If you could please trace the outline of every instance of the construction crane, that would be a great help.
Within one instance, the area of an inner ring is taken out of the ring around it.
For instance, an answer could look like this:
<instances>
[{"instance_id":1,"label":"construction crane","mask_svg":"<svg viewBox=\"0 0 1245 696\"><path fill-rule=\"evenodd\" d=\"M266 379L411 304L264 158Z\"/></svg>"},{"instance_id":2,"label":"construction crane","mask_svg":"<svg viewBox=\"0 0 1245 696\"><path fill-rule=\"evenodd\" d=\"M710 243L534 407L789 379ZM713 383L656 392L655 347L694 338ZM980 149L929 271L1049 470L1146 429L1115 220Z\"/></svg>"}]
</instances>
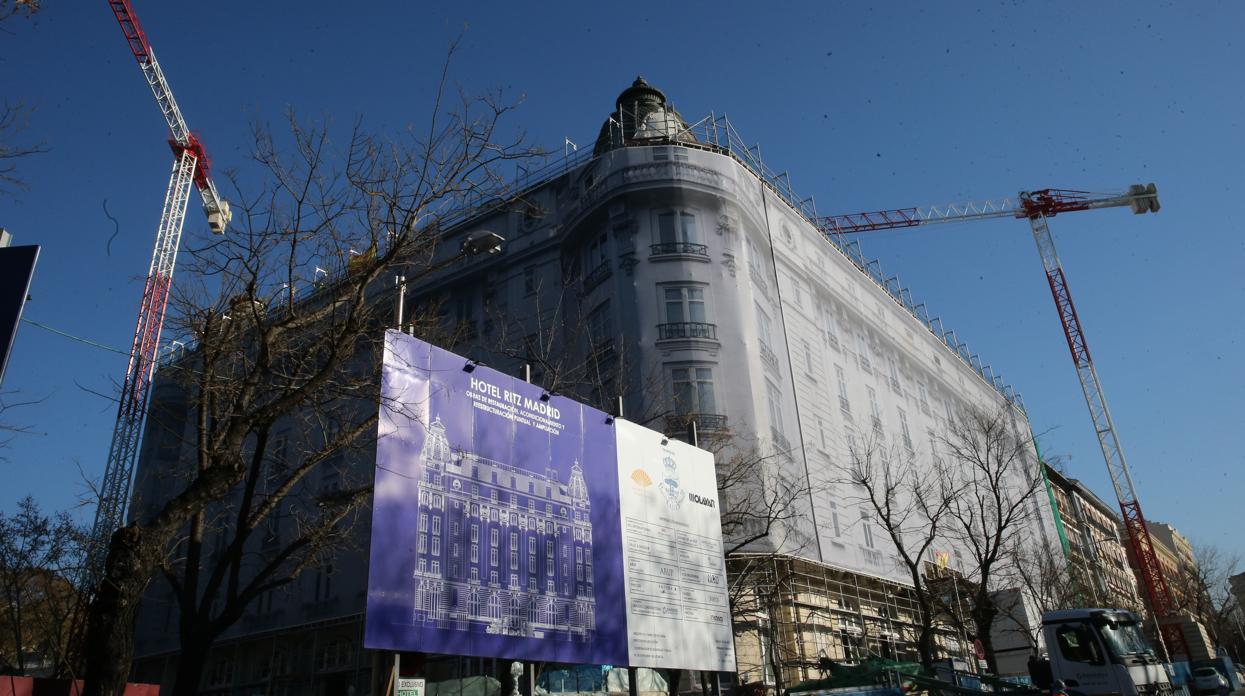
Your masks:
<instances>
[{"instance_id":1,"label":"construction crane","mask_svg":"<svg viewBox=\"0 0 1245 696\"><path fill-rule=\"evenodd\" d=\"M101 488L99 501L88 545L84 587L92 589L101 577L110 537L123 521L128 502L132 475L142 432L165 312L192 185L198 190L210 229L216 234L223 234L231 218L230 206L219 195L210 175L209 159L199 138L189 129L129 0L109 0L108 4L153 94L170 131L169 143L174 155L174 162L157 231L154 248L138 314L137 325L121 393L117 417Z\"/></svg>"},{"instance_id":2,"label":"construction crane","mask_svg":"<svg viewBox=\"0 0 1245 696\"><path fill-rule=\"evenodd\" d=\"M814 223L828 236L929 225L934 224L1008 217L1028 219L1051 292L1114 489L1150 604L1158 622L1165 645L1179 648L1188 656L1189 651L1180 626L1164 621L1175 616L1175 606L1147 528L1133 481L1087 343L1047 221L1060 213L1127 206L1136 214L1158 211L1160 207L1155 184L1133 184L1125 193L1097 194L1078 190L1046 189L1021 193L1015 198L940 207L896 209L817 218Z\"/></svg>"}]
</instances>

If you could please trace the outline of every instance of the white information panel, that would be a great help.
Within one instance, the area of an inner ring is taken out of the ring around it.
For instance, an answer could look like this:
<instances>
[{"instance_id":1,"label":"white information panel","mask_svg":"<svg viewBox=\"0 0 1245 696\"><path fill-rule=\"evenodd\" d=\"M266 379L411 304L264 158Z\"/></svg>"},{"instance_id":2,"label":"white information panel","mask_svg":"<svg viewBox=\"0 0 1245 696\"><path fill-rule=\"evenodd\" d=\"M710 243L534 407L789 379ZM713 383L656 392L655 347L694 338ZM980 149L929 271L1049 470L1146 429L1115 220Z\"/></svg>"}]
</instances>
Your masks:
<instances>
[{"instance_id":1,"label":"white information panel","mask_svg":"<svg viewBox=\"0 0 1245 696\"><path fill-rule=\"evenodd\" d=\"M616 422L622 543L630 666L665 667L713 671L736 670L713 455L673 439L662 445L659 434L621 419Z\"/></svg>"}]
</instances>

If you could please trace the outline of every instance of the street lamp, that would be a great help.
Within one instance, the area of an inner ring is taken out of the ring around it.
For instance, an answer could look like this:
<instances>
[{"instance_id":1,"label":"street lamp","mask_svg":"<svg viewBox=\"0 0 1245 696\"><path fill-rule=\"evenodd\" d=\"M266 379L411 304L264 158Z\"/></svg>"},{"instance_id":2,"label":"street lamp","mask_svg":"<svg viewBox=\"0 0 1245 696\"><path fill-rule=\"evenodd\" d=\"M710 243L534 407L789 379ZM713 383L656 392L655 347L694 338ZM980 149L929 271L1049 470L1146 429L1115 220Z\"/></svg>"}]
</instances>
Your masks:
<instances>
[{"instance_id":1,"label":"street lamp","mask_svg":"<svg viewBox=\"0 0 1245 696\"><path fill-rule=\"evenodd\" d=\"M461 248L462 253L470 255L491 254L496 254L500 252L505 238L499 234L491 231L484 230L470 235L463 242Z\"/></svg>"}]
</instances>

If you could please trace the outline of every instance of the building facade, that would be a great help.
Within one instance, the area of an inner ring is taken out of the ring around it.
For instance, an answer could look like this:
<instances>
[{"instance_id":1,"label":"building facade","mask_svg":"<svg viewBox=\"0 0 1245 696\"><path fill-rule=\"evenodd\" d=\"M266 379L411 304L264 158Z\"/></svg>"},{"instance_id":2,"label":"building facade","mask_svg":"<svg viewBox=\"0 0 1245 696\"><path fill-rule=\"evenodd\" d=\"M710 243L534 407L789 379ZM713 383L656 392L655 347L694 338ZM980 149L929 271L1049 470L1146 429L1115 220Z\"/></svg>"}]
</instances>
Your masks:
<instances>
[{"instance_id":1,"label":"building facade","mask_svg":"<svg viewBox=\"0 0 1245 696\"><path fill-rule=\"evenodd\" d=\"M1085 600L1088 605L1120 608L1141 611L1144 606L1137 579L1131 568L1122 520L1117 512L1077 479L1069 478L1051 466L1046 466L1046 473L1067 544L1067 555L1070 566L1088 592Z\"/></svg>"},{"instance_id":2,"label":"building facade","mask_svg":"<svg viewBox=\"0 0 1245 696\"><path fill-rule=\"evenodd\" d=\"M943 456L938 443L960 413L1009 407L1017 432L1029 432L1018 396L996 373L857 247L818 232L812 200L801 198L742 141L723 117L689 123L648 83L639 79L619 95L592 148L517 177L510 199L441 221L447 254L484 229L506 237L504 251L479 262L455 265L408 288L408 306L438 305L463 339L454 349L516 374L527 364L532 381L614 412L682 437L694 423L701 438L730 437L735 451L756 451L757 480L797 492L793 513L748 549L797 569L781 589L787 617L824 616L824 621L787 620L770 610L739 632L758 649L739 648L741 682L773 682L775 666L786 681L817 676L818 655L850 660L873 654L912 657L912 604L902 596L909 581L876 518L836 474L866 441L919 463ZM529 635L550 630L550 617L590 616L594 590L579 574L592 563L581 471L551 471L544 477L519 477L503 463L437 450L423 453L438 465L419 501L428 523L416 532L428 564L456 563L451 582L418 576L414 619ZM221 654L235 676L265 640L277 647L286 635L326 636L355 656L352 685L367 684L372 667L359 642L367 571L357 555L332 565L330 591L309 574L300 586L270 600L223 637ZM175 627L162 620L160 590L154 590L144 606L137 642L141 677L160 682L170 668ZM1034 543L1058 543L1050 509L1033 502ZM931 565L967 573L963 550L948 542L931 552ZM790 623L777 661L759 627ZM475 507L456 492L475 487L496 495L496 505ZM962 654L963 638L948 627L938 639L948 653ZM294 663L309 664L318 648L280 646ZM575 630L551 636L568 641L595 629L589 623L572 621ZM234 678L219 689L253 688L257 682ZM140 469L160 465L154 455L140 460ZM374 462L361 460L348 465L369 472Z\"/></svg>"},{"instance_id":3,"label":"building facade","mask_svg":"<svg viewBox=\"0 0 1245 696\"><path fill-rule=\"evenodd\" d=\"M564 484L555 468L543 475L450 449L443 424L436 417L423 448L424 478L418 488L414 623L463 631L558 640L588 641L595 628L590 503L581 467L575 461Z\"/></svg>"}]
</instances>

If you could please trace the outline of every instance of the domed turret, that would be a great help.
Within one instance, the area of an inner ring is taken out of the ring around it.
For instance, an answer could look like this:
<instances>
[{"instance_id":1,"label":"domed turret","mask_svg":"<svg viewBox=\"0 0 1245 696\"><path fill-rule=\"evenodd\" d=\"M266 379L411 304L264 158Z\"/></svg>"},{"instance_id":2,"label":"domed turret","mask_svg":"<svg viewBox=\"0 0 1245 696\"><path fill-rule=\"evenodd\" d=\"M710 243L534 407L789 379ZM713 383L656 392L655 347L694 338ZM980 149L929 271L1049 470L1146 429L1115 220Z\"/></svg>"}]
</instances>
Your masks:
<instances>
[{"instance_id":1,"label":"domed turret","mask_svg":"<svg viewBox=\"0 0 1245 696\"><path fill-rule=\"evenodd\" d=\"M649 84L643 77L637 77L631 86L622 91L616 100L615 109L603 125L594 148L594 156L625 145L647 144L643 141L659 142L663 140L688 141L694 142L695 138L687 131L688 125L673 107L669 105L663 92Z\"/></svg>"},{"instance_id":2,"label":"domed turret","mask_svg":"<svg viewBox=\"0 0 1245 696\"><path fill-rule=\"evenodd\" d=\"M451 457L451 450L446 433L445 427L438 416L428 428L427 435L420 455L426 468L433 469L443 469L445 464L449 462Z\"/></svg>"},{"instance_id":3,"label":"domed turret","mask_svg":"<svg viewBox=\"0 0 1245 696\"><path fill-rule=\"evenodd\" d=\"M589 506L588 491L581 466L577 460L572 465L568 486L568 492L571 497L573 504L578 507L585 507Z\"/></svg>"}]
</instances>

